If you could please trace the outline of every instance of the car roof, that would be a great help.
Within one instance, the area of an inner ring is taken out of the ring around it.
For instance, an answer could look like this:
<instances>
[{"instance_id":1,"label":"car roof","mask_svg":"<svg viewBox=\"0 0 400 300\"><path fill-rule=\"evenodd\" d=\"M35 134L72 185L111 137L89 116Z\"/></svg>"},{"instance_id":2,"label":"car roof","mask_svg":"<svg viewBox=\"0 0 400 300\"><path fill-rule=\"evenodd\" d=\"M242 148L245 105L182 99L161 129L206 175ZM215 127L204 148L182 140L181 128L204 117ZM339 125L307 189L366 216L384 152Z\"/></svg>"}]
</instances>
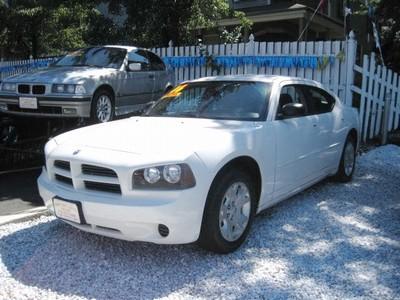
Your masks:
<instances>
[{"instance_id":1,"label":"car roof","mask_svg":"<svg viewBox=\"0 0 400 300\"><path fill-rule=\"evenodd\" d=\"M285 76L275 75L260 75L249 74L245 75L231 75L215 76L205 77L193 80L187 82L196 82L219 81L248 81L269 82L269 83L276 82L281 82L290 80L294 80L303 82L307 84L320 86L321 84L313 80L296 77Z\"/></svg>"},{"instance_id":2,"label":"car roof","mask_svg":"<svg viewBox=\"0 0 400 300\"><path fill-rule=\"evenodd\" d=\"M136 50L138 49L142 49L139 47L133 46L117 45L105 45L102 47L111 48L117 48L126 49L128 51Z\"/></svg>"}]
</instances>

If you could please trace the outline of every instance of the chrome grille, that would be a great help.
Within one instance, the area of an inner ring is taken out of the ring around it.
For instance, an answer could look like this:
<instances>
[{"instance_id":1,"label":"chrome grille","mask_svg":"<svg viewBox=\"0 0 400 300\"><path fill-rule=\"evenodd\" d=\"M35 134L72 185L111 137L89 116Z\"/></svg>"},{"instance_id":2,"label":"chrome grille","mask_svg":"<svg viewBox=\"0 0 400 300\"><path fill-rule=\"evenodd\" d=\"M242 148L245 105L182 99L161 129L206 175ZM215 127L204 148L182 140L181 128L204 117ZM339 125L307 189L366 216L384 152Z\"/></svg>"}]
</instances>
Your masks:
<instances>
[{"instance_id":1,"label":"chrome grille","mask_svg":"<svg viewBox=\"0 0 400 300\"><path fill-rule=\"evenodd\" d=\"M32 94L45 94L45 86L43 85L33 85L32 88Z\"/></svg>"},{"instance_id":2,"label":"chrome grille","mask_svg":"<svg viewBox=\"0 0 400 300\"><path fill-rule=\"evenodd\" d=\"M30 94L30 85L25 84L21 84L19 85L18 86L18 92L21 94Z\"/></svg>"}]
</instances>

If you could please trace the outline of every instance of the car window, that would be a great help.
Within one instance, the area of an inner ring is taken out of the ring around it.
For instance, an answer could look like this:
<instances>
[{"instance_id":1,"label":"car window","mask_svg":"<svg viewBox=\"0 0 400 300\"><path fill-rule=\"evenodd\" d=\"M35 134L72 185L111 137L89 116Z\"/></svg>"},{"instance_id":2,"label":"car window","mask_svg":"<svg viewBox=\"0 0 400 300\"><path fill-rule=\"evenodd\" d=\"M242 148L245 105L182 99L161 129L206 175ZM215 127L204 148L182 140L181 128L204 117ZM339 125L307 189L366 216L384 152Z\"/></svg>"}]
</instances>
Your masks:
<instances>
[{"instance_id":1,"label":"car window","mask_svg":"<svg viewBox=\"0 0 400 300\"><path fill-rule=\"evenodd\" d=\"M183 83L163 96L145 115L152 116L187 117L194 118L223 119L252 121L265 119L267 107L271 88L271 84L267 83L244 81L212 81L206 82Z\"/></svg>"},{"instance_id":2,"label":"car window","mask_svg":"<svg viewBox=\"0 0 400 300\"><path fill-rule=\"evenodd\" d=\"M124 61L126 55L126 51L125 49L109 47L91 47L89 48L81 49L70 53L66 55L54 64L53 66L61 66L82 67L86 66L93 67L114 68L119 69Z\"/></svg>"},{"instance_id":3,"label":"car window","mask_svg":"<svg viewBox=\"0 0 400 300\"><path fill-rule=\"evenodd\" d=\"M285 85L281 90L278 106L277 112L277 116L280 117L282 114L282 109L285 104L292 103L298 103L303 104L305 110L305 114L308 114L308 108L307 104L306 99L302 90L299 85Z\"/></svg>"},{"instance_id":4,"label":"car window","mask_svg":"<svg viewBox=\"0 0 400 300\"><path fill-rule=\"evenodd\" d=\"M151 52L147 51L146 52L146 53L149 59L150 65L150 70L158 71L165 70L165 66L163 62L158 56Z\"/></svg>"},{"instance_id":5,"label":"car window","mask_svg":"<svg viewBox=\"0 0 400 300\"><path fill-rule=\"evenodd\" d=\"M146 71L150 69L150 63L148 57L147 59L146 51L140 50L141 49L137 50L134 50L129 52L128 55L128 63L140 63L142 67L142 71Z\"/></svg>"},{"instance_id":6,"label":"car window","mask_svg":"<svg viewBox=\"0 0 400 300\"><path fill-rule=\"evenodd\" d=\"M304 89L306 94L308 106L310 107L310 113L315 114L320 114L330 112L332 111L335 104L335 99L328 93L320 88L308 86L304 86Z\"/></svg>"}]
</instances>

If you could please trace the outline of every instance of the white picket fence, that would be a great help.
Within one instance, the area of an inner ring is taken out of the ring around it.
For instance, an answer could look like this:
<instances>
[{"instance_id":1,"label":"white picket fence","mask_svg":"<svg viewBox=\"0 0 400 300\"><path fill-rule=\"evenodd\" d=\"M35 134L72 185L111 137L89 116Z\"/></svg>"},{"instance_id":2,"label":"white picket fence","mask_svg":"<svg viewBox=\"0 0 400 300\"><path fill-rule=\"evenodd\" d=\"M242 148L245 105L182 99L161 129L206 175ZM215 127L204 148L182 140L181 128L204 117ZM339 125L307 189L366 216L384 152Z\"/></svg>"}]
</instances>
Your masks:
<instances>
[{"instance_id":1,"label":"white picket fence","mask_svg":"<svg viewBox=\"0 0 400 300\"><path fill-rule=\"evenodd\" d=\"M357 44L353 37L347 41L290 42L261 42L255 41L252 34L248 43L224 44L204 45L205 49L210 55L217 56L244 56L248 55L255 56L306 56L335 57L334 64L328 64L323 68L316 69L295 67L289 68L258 67L254 65L246 65L234 67L222 67L219 75L252 74L281 75L293 76L315 80L320 82L327 88L331 90L347 103L351 106L350 87L353 82L351 69L355 62ZM206 76L218 75L211 67L203 66L190 66L182 68L175 68L175 78L177 83ZM200 46L184 46L174 47L170 41L169 47L150 49L162 57L189 57L200 56Z\"/></svg>"},{"instance_id":2,"label":"white picket fence","mask_svg":"<svg viewBox=\"0 0 400 300\"><path fill-rule=\"evenodd\" d=\"M14 61L0 61L0 81L1 81L5 78L18 74L28 72L32 70L35 70L39 68L43 68L47 66L53 61L54 61L54 58L41 58L39 59L18 60Z\"/></svg>"},{"instance_id":3,"label":"white picket fence","mask_svg":"<svg viewBox=\"0 0 400 300\"><path fill-rule=\"evenodd\" d=\"M389 132L400 128L399 120L400 118L400 76L396 73L384 66L377 65L374 52L370 56L364 55L363 60L363 66L354 65L354 71L362 74L362 78L361 87L352 86L352 91L360 95L360 105L359 109L360 117L360 125L362 129L362 135L363 141L377 137L381 132L385 106L388 111L387 128Z\"/></svg>"}]
</instances>

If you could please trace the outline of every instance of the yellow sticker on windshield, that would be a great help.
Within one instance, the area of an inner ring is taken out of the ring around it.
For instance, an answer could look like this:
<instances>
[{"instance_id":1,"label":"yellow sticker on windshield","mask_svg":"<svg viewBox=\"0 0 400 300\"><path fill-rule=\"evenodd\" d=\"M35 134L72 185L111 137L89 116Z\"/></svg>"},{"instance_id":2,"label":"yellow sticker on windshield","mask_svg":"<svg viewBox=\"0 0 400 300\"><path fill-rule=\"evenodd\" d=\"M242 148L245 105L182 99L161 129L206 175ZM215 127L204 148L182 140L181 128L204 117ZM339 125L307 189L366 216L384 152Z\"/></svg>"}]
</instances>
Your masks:
<instances>
[{"instance_id":1,"label":"yellow sticker on windshield","mask_svg":"<svg viewBox=\"0 0 400 300\"><path fill-rule=\"evenodd\" d=\"M178 86L167 93L160 99L162 99L176 97L180 95L181 95L182 91L189 85L187 84L181 84L183 85L178 85Z\"/></svg>"}]
</instances>

